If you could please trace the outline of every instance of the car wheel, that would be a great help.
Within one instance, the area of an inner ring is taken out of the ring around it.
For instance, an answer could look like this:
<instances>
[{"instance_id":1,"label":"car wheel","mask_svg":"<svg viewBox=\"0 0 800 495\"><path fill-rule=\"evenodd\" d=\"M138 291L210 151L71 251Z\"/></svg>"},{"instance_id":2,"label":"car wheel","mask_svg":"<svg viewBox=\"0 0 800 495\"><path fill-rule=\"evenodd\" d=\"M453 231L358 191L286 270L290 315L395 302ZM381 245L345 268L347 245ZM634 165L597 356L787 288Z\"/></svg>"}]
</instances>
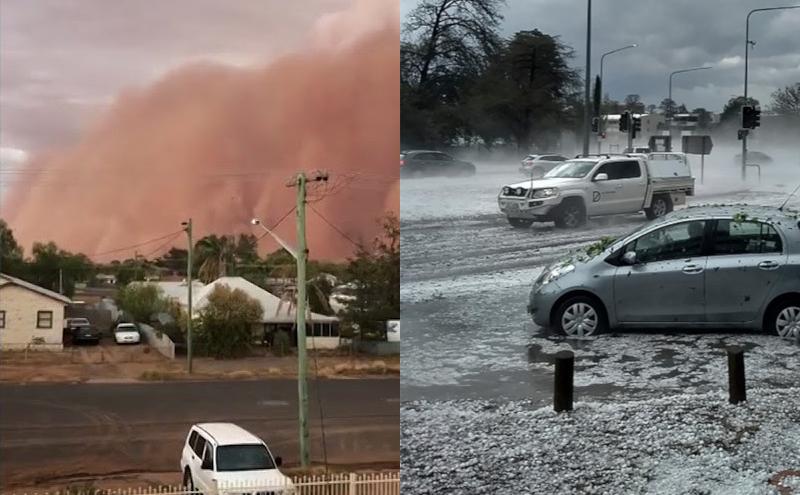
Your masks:
<instances>
[{"instance_id":1,"label":"car wheel","mask_svg":"<svg viewBox=\"0 0 800 495\"><path fill-rule=\"evenodd\" d=\"M585 337L594 335L604 332L607 326L604 308L600 303L591 297L585 296L575 296L568 299L561 304L554 317L553 322L555 327L569 337Z\"/></svg>"},{"instance_id":2,"label":"car wheel","mask_svg":"<svg viewBox=\"0 0 800 495\"><path fill-rule=\"evenodd\" d=\"M577 201L568 201L557 209L554 220L557 227L570 229L579 227L585 223L586 217L586 213L584 205Z\"/></svg>"},{"instance_id":3,"label":"car wheel","mask_svg":"<svg viewBox=\"0 0 800 495\"><path fill-rule=\"evenodd\" d=\"M780 337L790 339L798 338L800 335L800 300L790 299L778 304L771 310L767 320L768 327Z\"/></svg>"},{"instance_id":4,"label":"car wheel","mask_svg":"<svg viewBox=\"0 0 800 495\"><path fill-rule=\"evenodd\" d=\"M666 195L657 195L652 199L650 208L646 208L645 211L646 217L651 220L665 215L673 210L673 204L670 196Z\"/></svg>"},{"instance_id":5,"label":"car wheel","mask_svg":"<svg viewBox=\"0 0 800 495\"><path fill-rule=\"evenodd\" d=\"M509 217L508 220L509 223L512 227L521 229L528 228L532 225L534 219L517 218L513 218Z\"/></svg>"}]
</instances>

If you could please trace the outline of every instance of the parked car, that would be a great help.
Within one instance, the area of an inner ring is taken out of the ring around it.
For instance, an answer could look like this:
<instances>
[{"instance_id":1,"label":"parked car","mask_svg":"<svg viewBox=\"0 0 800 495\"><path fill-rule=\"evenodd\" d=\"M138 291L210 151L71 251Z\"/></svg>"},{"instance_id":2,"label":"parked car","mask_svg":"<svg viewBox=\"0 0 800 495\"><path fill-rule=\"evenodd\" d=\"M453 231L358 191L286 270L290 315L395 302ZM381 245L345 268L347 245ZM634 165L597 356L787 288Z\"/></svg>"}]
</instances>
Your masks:
<instances>
[{"instance_id":1,"label":"parked car","mask_svg":"<svg viewBox=\"0 0 800 495\"><path fill-rule=\"evenodd\" d=\"M504 186L498 197L499 208L514 228L526 228L536 221L554 221L557 227L574 228L581 226L587 217L628 213L644 211L649 220L671 212L675 204L685 204L685 197L694 194L694 181L686 156L682 153L650 153L647 157L628 155L606 155L568 160L547 173L542 179L533 179Z\"/></svg>"},{"instance_id":2,"label":"parked car","mask_svg":"<svg viewBox=\"0 0 800 495\"><path fill-rule=\"evenodd\" d=\"M65 330L70 330L70 331L74 328L81 326L86 326L91 324L87 318L80 318L72 317L70 318L65 318L63 326Z\"/></svg>"},{"instance_id":3,"label":"parked car","mask_svg":"<svg viewBox=\"0 0 800 495\"><path fill-rule=\"evenodd\" d=\"M86 324L71 324L69 330L72 343L88 342L95 343L99 343L103 334L98 328L88 323L88 320L82 319L86 321Z\"/></svg>"},{"instance_id":4,"label":"parked car","mask_svg":"<svg viewBox=\"0 0 800 495\"><path fill-rule=\"evenodd\" d=\"M196 491L206 494L217 494L221 488L246 486L256 493L280 494L287 495L295 493L292 481L278 469L282 463L281 457L274 457L265 443L255 435L232 423L201 423L192 426L186 440L181 454L180 467L183 474L183 485L190 491Z\"/></svg>"},{"instance_id":5,"label":"parked car","mask_svg":"<svg viewBox=\"0 0 800 495\"><path fill-rule=\"evenodd\" d=\"M660 328L710 327L715 328L759 328L785 338L799 338L800 328L800 222L797 216L774 208L742 206L688 207L653 221L618 240L590 247L586 252L557 262L546 268L534 283L530 296L528 311L538 325L553 328L570 336L589 336L616 327Z\"/></svg>"},{"instance_id":6,"label":"parked car","mask_svg":"<svg viewBox=\"0 0 800 495\"><path fill-rule=\"evenodd\" d=\"M541 154L533 155L528 155L522 160L520 170L526 177L540 178L558 165L568 160L568 158L561 155L553 154Z\"/></svg>"},{"instance_id":7,"label":"parked car","mask_svg":"<svg viewBox=\"0 0 800 495\"><path fill-rule=\"evenodd\" d=\"M447 177L462 176L471 176L475 174L476 170L474 164L464 161L458 160L447 154L435 151L408 151L400 153L400 173L401 177L415 178L422 177L447 176Z\"/></svg>"},{"instance_id":8,"label":"parked car","mask_svg":"<svg viewBox=\"0 0 800 495\"><path fill-rule=\"evenodd\" d=\"M751 150L747 150L747 159L748 163L756 164L760 165L767 164L773 162L773 158L769 155L765 153L759 151ZM742 155L740 152L739 154L735 155L733 161L735 165L741 165Z\"/></svg>"},{"instance_id":9,"label":"parked car","mask_svg":"<svg viewBox=\"0 0 800 495\"><path fill-rule=\"evenodd\" d=\"M119 323L114 330L114 337L117 344L139 344L141 341L141 335L136 325L132 323Z\"/></svg>"}]
</instances>

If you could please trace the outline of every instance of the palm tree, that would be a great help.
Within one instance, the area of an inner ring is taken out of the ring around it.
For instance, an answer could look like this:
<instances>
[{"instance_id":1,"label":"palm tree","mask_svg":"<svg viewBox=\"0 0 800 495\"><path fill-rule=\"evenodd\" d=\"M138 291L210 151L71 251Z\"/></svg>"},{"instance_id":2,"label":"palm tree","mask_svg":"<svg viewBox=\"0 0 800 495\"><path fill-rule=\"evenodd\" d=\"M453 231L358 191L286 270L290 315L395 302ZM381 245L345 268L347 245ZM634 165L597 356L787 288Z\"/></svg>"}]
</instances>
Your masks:
<instances>
[{"instance_id":1,"label":"palm tree","mask_svg":"<svg viewBox=\"0 0 800 495\"><path fill-rule=\"evenodd\" d=\"M227 276L228 272L228 266L234 262L235 241L233 237L224 235L223 236L211 235L198 240L195 246L196 262L196 266L199 266L198 273L200 280L204 283L209 283L218 278Z\"/></svg>"}]
</instances>

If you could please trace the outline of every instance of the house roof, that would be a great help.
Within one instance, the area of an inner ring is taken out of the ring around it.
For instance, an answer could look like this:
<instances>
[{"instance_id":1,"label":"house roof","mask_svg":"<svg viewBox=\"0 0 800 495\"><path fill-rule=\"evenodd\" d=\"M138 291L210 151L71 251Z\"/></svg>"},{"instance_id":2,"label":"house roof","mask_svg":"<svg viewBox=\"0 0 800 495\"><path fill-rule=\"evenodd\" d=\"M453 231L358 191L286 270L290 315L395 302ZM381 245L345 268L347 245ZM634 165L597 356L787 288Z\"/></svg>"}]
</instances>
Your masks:
<instances>
[{"instance_id":1,"label":"house roof","mask_svg":"<svg viewBox=\"0 0 800 495\"><path fill-rule=\"evenodd\" d=\"M203 287L193 299L194 308L201 309L208 303L208 298L217 286L225 285L233 289L240 289L250 297L258 301L263 309L263 323L290 323L296 320L296 308L292 302L284 300L241 277L222 277ZM310 313L310 321L317 322L332 322L339 320L335 317L327 316L315 313Z\"/></svg>"},{"instance_id":2,"label":"house roof","mask_svg":"<svg viewBox=\"0 0 800 495\"><path fill-rule=\"evenodd\" d=\"M183 305L187 305L188 287L187 283L184 279L180 281L165 281L131 282L131 284L147 284L159 287L165 296L175 300ZM197 301L197 294L203 289L204 285L203 283L196 280L192 280L193 297L193 301Z\"/></svg>"},{"instance_id":3,"label":"house roof","mask_svg":"<svg viewBox=\"0 0 800 495\"><path fill-rule=\"evenodd\" d=\"M72 301L67 297L61 294L49 290L23 280L9 275L0 273L0 279L7 281L6 283L16 285L50 298L54 299L65 304L70 304ZM0 284L1 285L7 285L5 284Z\"/></svg>"}]
</instances>

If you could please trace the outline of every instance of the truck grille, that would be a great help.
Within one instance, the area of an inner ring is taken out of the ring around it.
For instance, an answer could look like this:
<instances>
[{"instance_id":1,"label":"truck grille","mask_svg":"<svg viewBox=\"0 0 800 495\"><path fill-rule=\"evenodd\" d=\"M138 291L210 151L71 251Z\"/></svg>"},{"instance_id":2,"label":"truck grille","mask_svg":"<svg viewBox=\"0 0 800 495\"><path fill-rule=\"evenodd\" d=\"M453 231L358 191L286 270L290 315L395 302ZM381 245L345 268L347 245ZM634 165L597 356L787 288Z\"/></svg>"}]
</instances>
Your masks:
<instances>
[{"instance_id":1,"label":"truck grille","mask_svg":"<svg viewBox=\"0 0 800 495\"><path fill-rule=\"evenodd\" d=\"M504 196L515 197L527 197L528 189L520 187L514 188L508 187L504 187L502 191Z\"/></svg>"}]
</instances>

